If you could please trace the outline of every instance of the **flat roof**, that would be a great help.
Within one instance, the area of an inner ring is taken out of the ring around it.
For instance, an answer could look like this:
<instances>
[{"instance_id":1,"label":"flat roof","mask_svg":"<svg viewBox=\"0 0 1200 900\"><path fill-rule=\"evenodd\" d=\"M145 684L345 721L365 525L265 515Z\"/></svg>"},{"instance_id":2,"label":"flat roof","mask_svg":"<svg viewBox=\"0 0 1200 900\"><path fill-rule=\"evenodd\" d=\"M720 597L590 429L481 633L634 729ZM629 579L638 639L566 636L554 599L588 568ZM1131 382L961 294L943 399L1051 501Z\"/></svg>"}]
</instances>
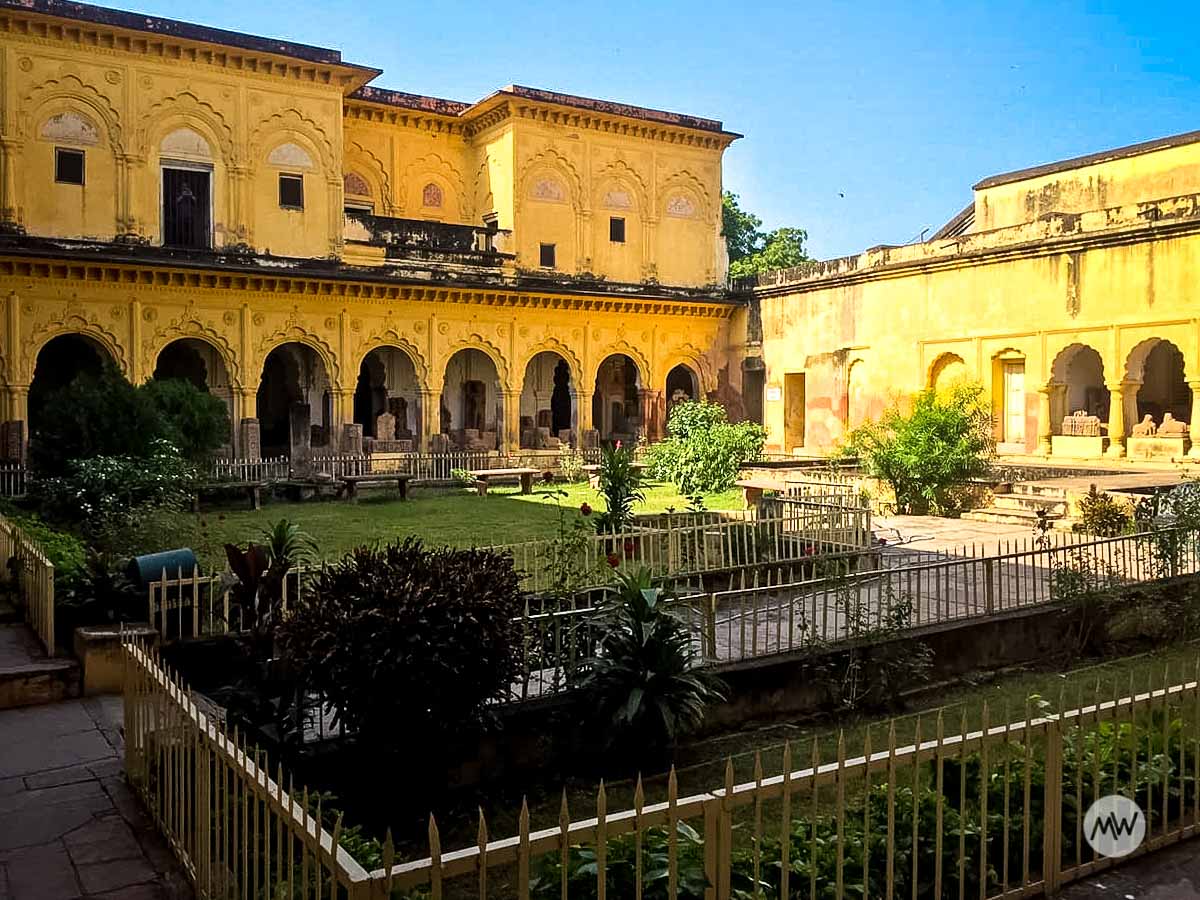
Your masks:
<instances>
[{"instance_id":1,"label":"flat roof","mask_svg":"<svg viewBox=\"0 0 1200 900\"><path fill-rule=\"evenodd\" d=\"M1092 165L1185 145L1200 142L1200 130L1160 138L1050 163L991 176L974 185L975 191L1000 185L1044 176Z\"/></svg>"},{"instance_id":2,"label":"flat roof","mask_svg":"<svg viewBox=\"0 0 1200 900\"><path fill-rule=\"evenodd\" d=\"M272 38L268 38L171 19L65 0L0 0L0 8L29 12L160 35L205 42L295 58L326 65L362 67L344 62L340 51Z\"/></svg>"}]
</instances>

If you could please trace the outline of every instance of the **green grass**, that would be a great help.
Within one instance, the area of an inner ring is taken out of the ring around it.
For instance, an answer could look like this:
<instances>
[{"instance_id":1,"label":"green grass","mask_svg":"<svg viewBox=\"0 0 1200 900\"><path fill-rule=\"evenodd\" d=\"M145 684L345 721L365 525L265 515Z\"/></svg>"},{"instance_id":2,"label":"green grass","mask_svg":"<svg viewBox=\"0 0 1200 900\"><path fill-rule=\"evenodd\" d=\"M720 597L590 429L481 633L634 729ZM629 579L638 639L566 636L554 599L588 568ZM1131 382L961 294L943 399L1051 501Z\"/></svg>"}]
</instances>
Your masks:
<instances>
[{"instance_id":1,"label":"green grass","mask_svg":"<svg viewBox=\"0 0 1200 900\"><path fill-rule=\"evenodd\" d=\"M224 543L241 543L258 538L269 524L281 518L290 519L315 538L324 558L335 558L360 545L385 542L415 534L433 545L472 546L515 543L555 536L559 527L559 510L552 492L563 491L567 497L559 498L566 515L573 518L584 501L599 511L605 507L597 492L584 483L575 484L535 485L533 495L521 495L516 487L493 487L487 497L479 497L472 488L444 489L414 488L407 503L396 500L394 490L368 492L356 503L331 500L297 503L269 502L258 512L232 506L208 509L200 514L180 514L171 530L169 546L191 545L205 567L224 567ZM669 484L653 483L646 485L646 500L636 511L647 513L687 509L688 502ZM705 496L706 509L741 509L741 491L733 490Z\"/></svg>"}]
</instances>

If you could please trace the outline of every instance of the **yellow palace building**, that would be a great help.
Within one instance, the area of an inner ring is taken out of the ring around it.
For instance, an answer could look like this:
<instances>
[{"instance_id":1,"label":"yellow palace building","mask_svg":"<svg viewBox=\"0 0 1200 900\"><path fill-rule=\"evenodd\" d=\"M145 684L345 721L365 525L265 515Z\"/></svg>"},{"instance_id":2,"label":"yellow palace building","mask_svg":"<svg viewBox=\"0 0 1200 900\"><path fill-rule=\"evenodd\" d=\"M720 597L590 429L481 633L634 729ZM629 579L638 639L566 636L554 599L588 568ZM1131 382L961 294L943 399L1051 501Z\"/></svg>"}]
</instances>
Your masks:
<instances>
[{"instance_id":1,"label":"yellow palace building","mask_svg":"<svg viewBox=\"0 0 1200 900\"><path fill-rule=\"evenodd\" d=\"M1188 424L1200 420L1200 132L1193 132L983 179L975 185L972 202L926 242L902 246L881 246L850 256L765 275L744 286L749 299L746 354L757 356L765 393L764 415L775 449L814 453L838 444L847 429L875 416L899 395L966 377L981 383L991 398L995 436L1001 453L1073 458L1197 458L1200 446L1190 447Z\"/></svg>"},{"instance_id":2,"label":"yellow palace building","mask_svg":"<svg viewBox=\"0 0 1200 900\"><path fill-rule=\"evenodd\" d=\"M19 459L49 390L109 360L134 383L158 376L185 377L226 400L234 423L228 451L241 457L289 451L298 414L313 447L357 452L369 437L378 451L538 448L660 436L671 402L703 395L767 426L769 450L820 454L903 393L965 377L982 382L992 398L996 436L1003 453L1079 458L1195 455L1187 433L1200 397L1200 131L983 179L966 207L931 238L728 284L721 221L721 155L737 136L716 120L515 86L469 104L373 87L378 70L345 62L336 51L57 0L0 0L0 416L3 457Z\"/></svg>"},{"instance_id":3,"label":"yellow palace building","mask_svg":"<svg viewBox=\"0 0 1200 900\"><path fill-rule=\"evenodd\" d=\"M0 294L3 298L0 386L5 455L19 456L48 390L109 359L134 383L159 375L186 377L226 400L235 424L230 451L247 456L289 446L289 414L307 404L313 447L357 450L364 435L399 449L507 449L660 434L671 397L734 394L726 364L731 321L740 304L726 292L721 216L721 157L736 136L713 120L510 85L473 104L371 87L378 70L345 62L335 51L58 0L0 0L2 113L0 141Z\"/></svg>"}]
</instances>

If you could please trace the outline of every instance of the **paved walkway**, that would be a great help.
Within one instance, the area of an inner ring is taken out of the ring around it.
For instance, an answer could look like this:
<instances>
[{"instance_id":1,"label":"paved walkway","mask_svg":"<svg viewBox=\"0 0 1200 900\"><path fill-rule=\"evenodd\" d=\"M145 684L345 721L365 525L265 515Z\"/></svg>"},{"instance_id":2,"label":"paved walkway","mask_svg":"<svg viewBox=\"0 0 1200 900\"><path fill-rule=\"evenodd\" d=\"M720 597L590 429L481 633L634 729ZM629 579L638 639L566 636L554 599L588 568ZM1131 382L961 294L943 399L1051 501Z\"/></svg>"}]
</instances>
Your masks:
<instances>
[{"instance_id":1,"label":"paved walkway","mask_svg":"<svg viewBox=\"0 0 1200 900\"><path fill-rule=\"evenodd\" d=\"M1193 839L1170 848L1161 850L1065 888L1059 895L1058 900L1169 900L1200 900L1200 843Z\"/></svg>"},{"instance_id":2,"label":"paved walkway","mask_svg":"<svg viewBox=\"0 0 1200 900\"><path fill-rule=\"evenodd\" d=\"M187 882L121 773L121 698L105 696L0 712L0 900L66 900L103 897L124 900L179 900L193 896Z\"/></svg>"}]
</instances>

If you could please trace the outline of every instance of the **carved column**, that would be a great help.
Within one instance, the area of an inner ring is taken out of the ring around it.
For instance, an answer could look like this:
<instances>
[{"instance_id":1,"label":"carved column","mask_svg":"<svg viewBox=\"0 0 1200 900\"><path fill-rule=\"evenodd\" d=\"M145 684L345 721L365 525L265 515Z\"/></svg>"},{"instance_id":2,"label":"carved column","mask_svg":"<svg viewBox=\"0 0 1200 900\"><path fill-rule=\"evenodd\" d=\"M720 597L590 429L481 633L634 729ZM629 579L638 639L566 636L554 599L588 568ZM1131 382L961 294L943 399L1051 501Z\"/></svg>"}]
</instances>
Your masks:
<instances>
[{"instance_id":1,"label":"carved column","mask_svg":"<svg viewBox=\"0 0 1200 900\"><path fill-rule=\"evenodd\" d=\"M1039 402L1038 425L1038 455L1047 456L1051 454L1053 427L1051 415L1051 395L1058 385L1051 383L1038 388Z\"/></svg>"},{"instance_id":2,"label":"carved column","mask_svg":"<svg viewBox=\"0 0 1200 900\"><path fill-rule=\"evenodd\" d=\"M440 413L441 391L421 390L420 395L420 412L421 420L420 424L419 445L420 450L424 452L433 452L431 447L433 436L441 433Z\"/></svg>"},{"instance_id":3,"label":"carved column","mask_svg":"<svg viewBox=\"0 0 1200 900\"><path fill-rule=\"evenodd\" d=\"M1188 454L1189 459L1200 459L1200 380L1187 382L1192 394L1189 428L1189 434L1191 441L1191 447Z\"/></svg>"},{"instance_id":4,"label":"carved column","mask_svg":"<svg viewBox=\"0 0 1200 900\"><path fill-rule=\"evenodd\" d=\"M658 220L657 216L648 215L643 219L642 240L642 268L644 280L657 280L656 251L656 239Z\"/></svg>"},{"instance_id":5,"label":"carved column","mask_svg":"<svg viewBox=\"0 0 1200 900\"><path fill-rule=\"evenodd\" d=\"M640 410L642 422L642 435L647 444L660 440L662 436L661 427L663 392L647 389L639 390Z\"/></svg>"},{"instance_id":6,"label":"carved column","mask_svg":"<svg viewBox=\"0 0 1200 900\"><path fill-rule=\"evenodd\" d=\"M339 388L331 387L330 391L332 403L332 422L324 423L331 445L341 452L347 452L342 447L345 430L344 426L353 421L353 391Z\"/></svg>"},{"instance_id":7,"label":"carved column","mask_svg":"<svg viewBox=\"0 0 1200 900\"><path fill-rule=\"evenodd\" d=\"M1110 443L1107 455L1117 458L1124 457L1126 453L1125 443L1126 435L1125 431L1124 396L1127 384L1123 382L1117 382L1106 385L1110 393L1109 420L1108 428Z\"/></svg>"},{"instance_id":8,"label":"carved column","mask_svg":"<svg viewBox=\"0 0 1200 900\"><path fill-rule=\"evenodd\" d=\"M507 453L520 453L520 401L521 395L519 391L503 390L501 394L503 407L503 423L497 438L498 448Z\"/></svg>"},{"instance_id":9,"label":"carved column","mask_svg":"<svg viewBox=\"0 0 1200 900\"><path fill-rule=\"evenodd\" d=\"M338 258L342 256L344 245L344 217L343 184L341 176L327 179L329 214L329 239L330 255Z\"/></svg>"},{"instance_id":10,"label":"carved column","mask_svg":"<svg viewBox=\"0 0 1200 900\"><path fill-rule=\"evenodd\" d=\"M15 157L20 151L22 145L20 141L12 139L1 139L0 144L0 201L0 221L7 226L19 226L18 204L16 194L16 188Z\"/></svg>"},{"instance_id":11,"label":"carved column","mask_svg":"<svg viewBox=\"0 0 1200 900\"><path fill-rule=\"evenodd\" d=\"M26 458L26 450L30 432L28 417L28 406L29 384L15 384L8 387L8 412L5 420L23 423L20 440L21 446L16 458L23 460Z\"/></svg>"},{"instance_id":12,"label":"carved column","mask_svg":"<svg viewBox=\"0 0 1200 900\"><path fill-rule=\"evenodd\" d=\"M593 258L594 248L594 235L592 225L592 213L590 209L582 209L577 216L578 239L578 250L577 271L592 271L594 264Z\"/></svg>"}]
</instances>

